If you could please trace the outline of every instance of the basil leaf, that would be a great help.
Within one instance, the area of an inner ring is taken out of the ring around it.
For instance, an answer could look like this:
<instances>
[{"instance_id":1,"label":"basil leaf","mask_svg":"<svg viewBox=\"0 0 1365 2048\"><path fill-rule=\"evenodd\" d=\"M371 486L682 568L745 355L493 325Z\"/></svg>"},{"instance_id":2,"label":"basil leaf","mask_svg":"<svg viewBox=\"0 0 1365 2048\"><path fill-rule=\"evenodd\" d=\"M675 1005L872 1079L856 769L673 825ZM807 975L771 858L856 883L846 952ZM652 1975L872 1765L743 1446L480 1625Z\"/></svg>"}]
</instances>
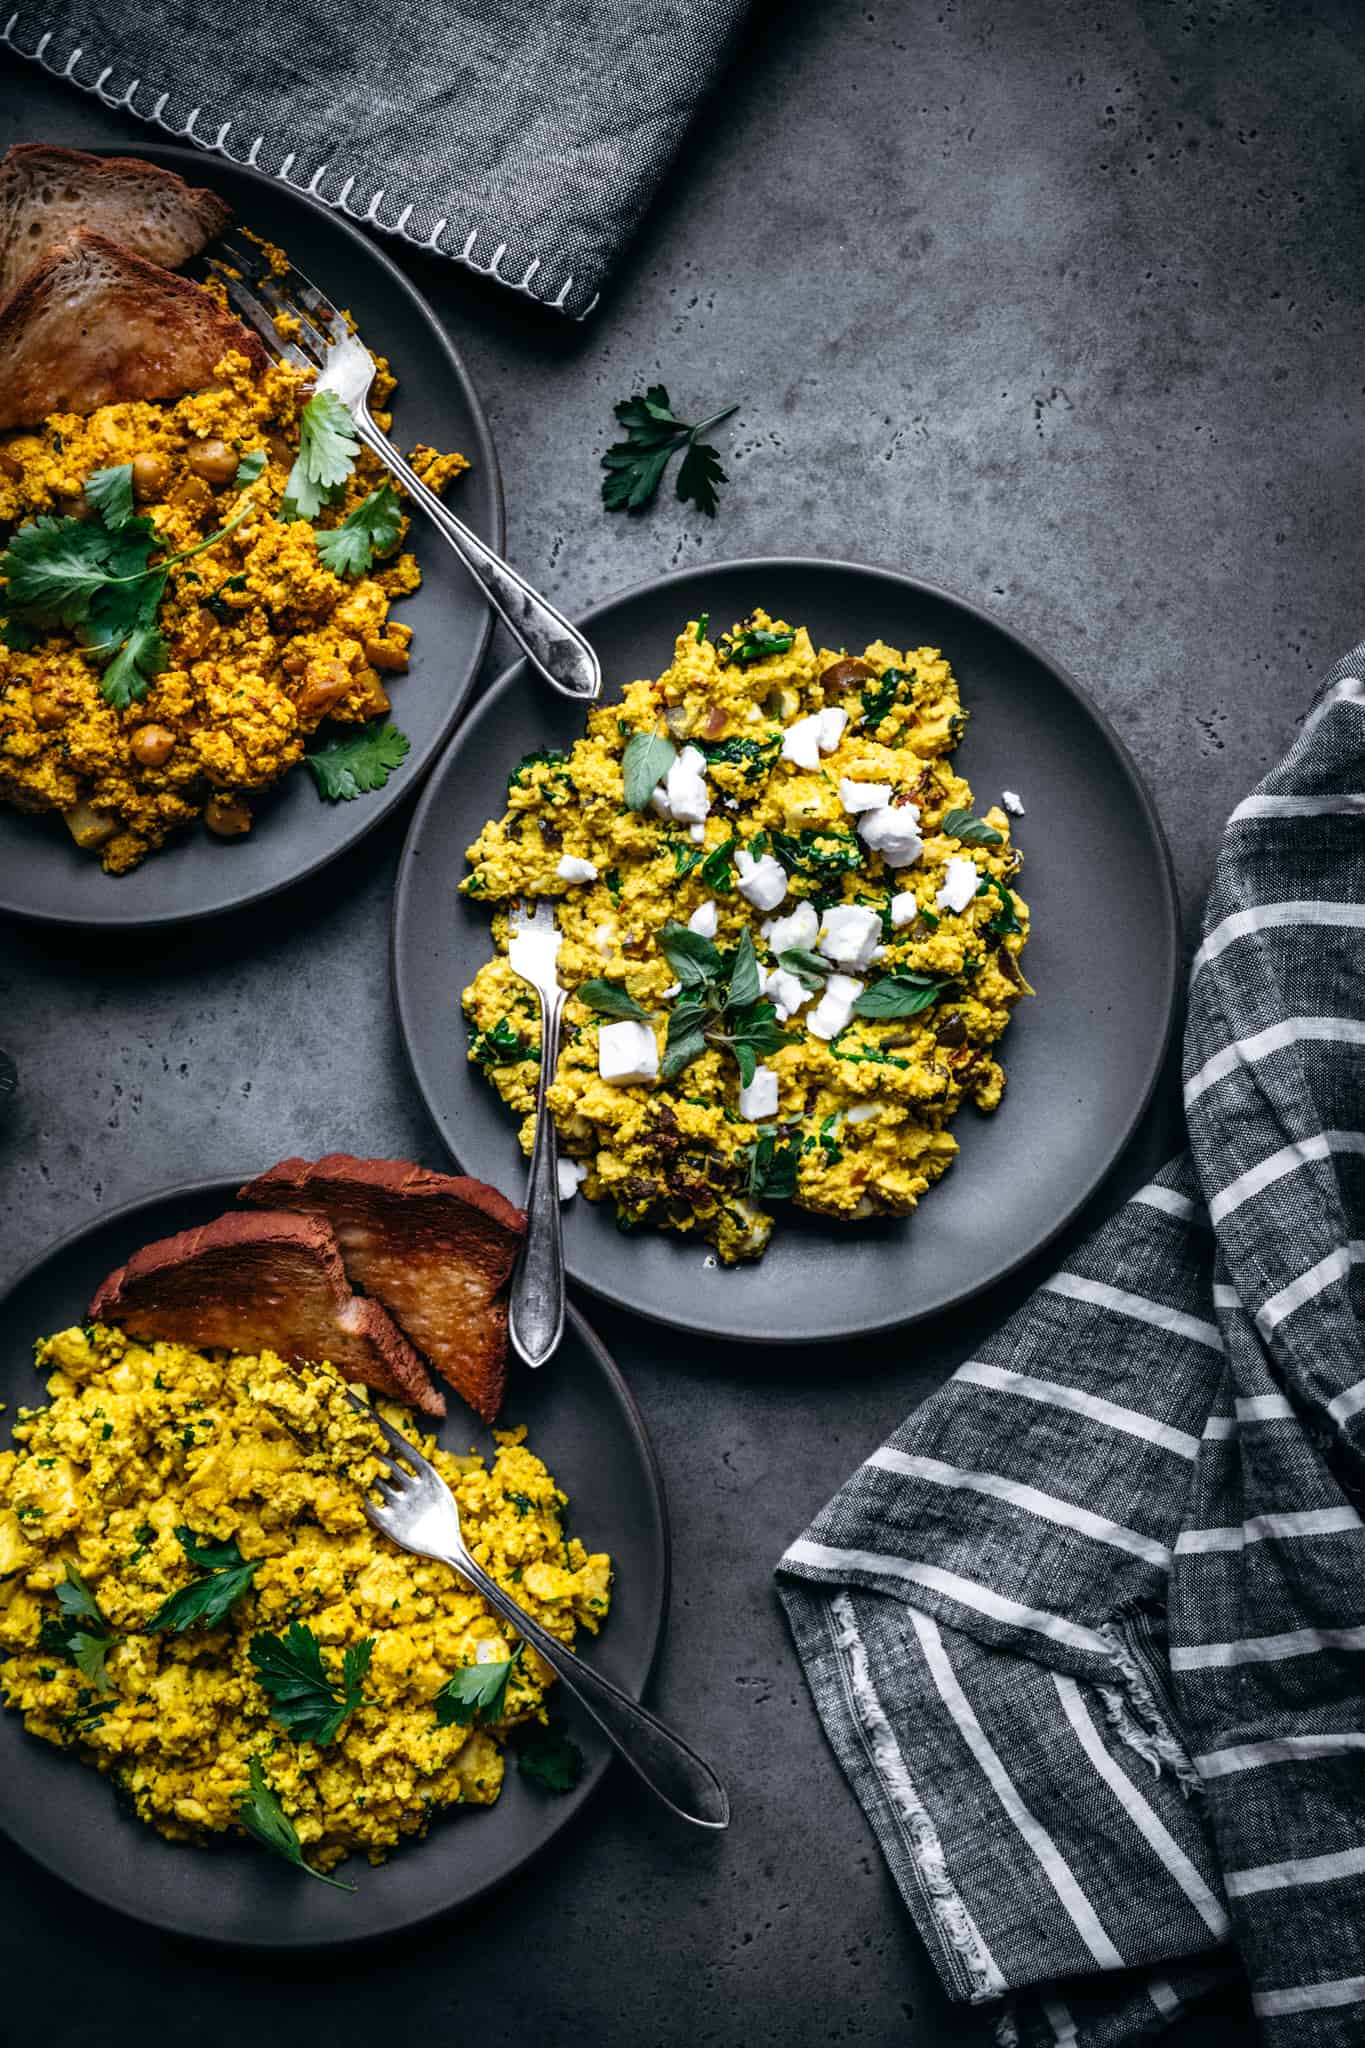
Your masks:
<instances>
[{"instance_id":1,"label":"basil leaf","mask_svg":"<svg viewBox=\"0 0 1365 2048\"><path fill-rule=\"evenodd\" d=\"M955 807L945 814L940 825L941 832L965 845L996 845L1004 843L1004 835L981 819L964 809Z\"/></svg>"},{"instance_id":2,"label":"basil leaf","mask_svg":"<svg viewBox=\"0 0 1365 2048\"><path fill-rule=\"evenodd\" d=\"M727 1007L737 1008L755 1004L763 990L751 930L746 926L742 934L731 966L726 999Z\"/></svg>"},{"instance_id":3,"label":"basil leaf","mask_svg":"<svg viewBox=\"0 0 1365 2048\"><path fill-rule=\"evenodd\" d=\"M666 776L677 758L677 752L671 740L661 734L636 732L627 742L623 756L624 801L628 811L638 812L646 808L655 788Z\"/></svg>"},{"instance_id":4,"label":"basil leaf","mask_svg":"<svg viewBox=\"0 0 1365 2048\"><path fill-rule=\"evenodd\" d=\"M854 1014L871 1018L904 1018L918 1015L937 1001L949 982L912 973L882 977L858 996L853 1005Z\"/></svg>"},{"instance_id":5,"label":"basil leaf","mask_svg":"<svg viewBox=\"0 0 1365 2048\"><path fill-rule=\"evenodd\" d=\"M699 989L718 976L723 968L722 956L711 941L675 920L669 919L659 933L658 944L685 989Z\"/></svg>"},{"instance_id":6,"label":"basil leaf","mask_svg":"<svg viewBox=\"0 0 1365 2048\"><path fill-rule=\"evenodd\" d=\"M799 948L791 948L779 954L778 963L780 967L796 976L804 988L812 992L822 988L832 970L832 964L823 956L816 952Z\"/></svg>"},{"instance_id":7,"label":"basil leaf","mask_svg":"<svg viewBox=\"0 0 1365 2048\"><path fill-rule=\"evenodd\" d=\"M600 1015L621 1019L646 1020L650 1013L621 986L605 979L595 978L582 983L575 992L581 1000Z\"/></svg>"}]
</instances>

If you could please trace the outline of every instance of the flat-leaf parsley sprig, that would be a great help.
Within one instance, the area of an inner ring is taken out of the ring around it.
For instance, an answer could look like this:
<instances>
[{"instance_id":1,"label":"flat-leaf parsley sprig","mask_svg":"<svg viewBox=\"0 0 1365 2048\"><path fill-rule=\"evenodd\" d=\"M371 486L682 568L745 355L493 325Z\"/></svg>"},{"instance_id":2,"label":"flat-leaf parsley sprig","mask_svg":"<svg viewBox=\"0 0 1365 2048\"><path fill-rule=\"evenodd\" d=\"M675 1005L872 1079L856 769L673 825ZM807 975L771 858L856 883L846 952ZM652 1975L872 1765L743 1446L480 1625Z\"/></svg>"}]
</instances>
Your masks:
<instances>
[{"instance_id":1,"label":"flat-leaf parsley sprig","mask_svg":"<svg viewBox=\"0 0 1365 2048\"><path fill-rule=\"evenodd\" d=\"M170 1595L146 1625L149 1632L182 1633L197 1622L207 1631L218 1626L239 1597L248 1591L263 1559L243 1560L235 1538L219 1541L201 1538L185 1525L176 1526L175 1536L190 1563L206 1573Z\"/></svg>"},{"instance_id":2,"label":"flat-leaf parsley sprig","mask_svg":"<svg viewBox=\"0 0 1365 2048\"><path fill-rule=\"evenodd\" d=\"M390 723L372 722L350 736L334 738L303 756L322 796L330 802L348 801L385 787L391 772L400 766L411 750L407 736Z\"/></svg>"},{"instance_id":3,"label":"flat-leaf parsley sprig","mask_svg":"<svg viewBox=\"0 0 1365 2048\"><path fill-rule=\"evenodd\" d=\"M435 1697L436 1717L439 1726L470 1726L477 1720L484 1725L496 1723L504 1717L509 1680L524 1651L524 1643L518 1642L509 1659L474 1664L457 1670Z\"/></svg>"},{"instance_id":4,"label":"flat-leaf parsley sprig","mask_svg":"<svg viewBox=\"0 0 1365 2048\"><path fill-rule=\"evenodd\" d=\"M304 1858L298 1834L265 1777L260 1760L253 1756L248 1762L249 1784L238 1796L236 1804L237 1819L244 1830L271 1852L333 1888L354 1893L356 1887L316 1869Z\"/></svg>"},{"instance_id":5,"label":"flat-leaf parsley sprig","mask_svg":"<svg viewBox=\"0 0 1365 2048\"><path fill-rule=\"evenodd\" d=\"M297 1739L325 1747L334 1739L345 1719L363 1702L362 1685L375 1646L371 1637L344 1652L340 1684L330 1677L324 1665L319 1641L305 1624L292 1622L283 1637L261 1632L250 1638L249 1653L258 1684L271 1698L270 1714Z\"/></svg>"},{"instance_id":6,"label":"flat-leaf parsley sprig","mask_svg":"<svg viewBox=\"0 0 1365 2048\"><path fill-rule=\"evenodd\" d=\"M41 1626L40 1646L69 1657L99 1693L114 1689L104 1664L108 1653L125 1639L111 1629L81 1573L68 1561L65 1567L65 1581L55 1587L61 1618L48 1617Z\"/></svg>"},{"instance_id":7,"label":"flat-leaf parsley sprig","mask_svg":"<svg viewBox=\"0 0 1365 2048\"><path fill-rule=\"evenodd\" d=\"M666 387L659 383L615 405L615 416L626 432L626 439L611 446L603 457L602 499L607 510L643 511L654 499L671 459L681 449L687 450L676 476L676 495L681 502L693 501L701 511L714 516L717 504L716 486L728 481L716 449L699 437L735 413L739 402L730 403L694 426L676 417Z\"/></svg>"}]
</instances>

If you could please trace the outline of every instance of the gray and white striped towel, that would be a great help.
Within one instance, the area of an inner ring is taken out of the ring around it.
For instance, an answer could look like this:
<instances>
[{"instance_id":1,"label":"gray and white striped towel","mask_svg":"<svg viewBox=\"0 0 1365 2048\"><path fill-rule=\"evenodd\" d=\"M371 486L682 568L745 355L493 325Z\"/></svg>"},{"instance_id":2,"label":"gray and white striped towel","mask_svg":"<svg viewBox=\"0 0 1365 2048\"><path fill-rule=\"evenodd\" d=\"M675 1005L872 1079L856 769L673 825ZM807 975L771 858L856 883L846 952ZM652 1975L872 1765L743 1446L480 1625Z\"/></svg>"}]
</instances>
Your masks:
<instances>
[{"instance_id":1,"label":"gray and white striped towel","mask_svg":"<svg viewBox=\"0 0 1365 2048\"><path fill-rule=\"evenodd\" d=\"M1365 2041L1365 1491L1365 698L1363 645L1338 668L1287 757L1230 819L1192 973L1184 1067L1190 1151L1145 1188L851 1478L780 1562L781 1590L818 1711L949 1992L965 2002L999 2002L997 2040L1106 2047L1152 2036L1211 1985L1245 1974L1262 2036L1287 2048Z\"/></svg>"}]
</instances>

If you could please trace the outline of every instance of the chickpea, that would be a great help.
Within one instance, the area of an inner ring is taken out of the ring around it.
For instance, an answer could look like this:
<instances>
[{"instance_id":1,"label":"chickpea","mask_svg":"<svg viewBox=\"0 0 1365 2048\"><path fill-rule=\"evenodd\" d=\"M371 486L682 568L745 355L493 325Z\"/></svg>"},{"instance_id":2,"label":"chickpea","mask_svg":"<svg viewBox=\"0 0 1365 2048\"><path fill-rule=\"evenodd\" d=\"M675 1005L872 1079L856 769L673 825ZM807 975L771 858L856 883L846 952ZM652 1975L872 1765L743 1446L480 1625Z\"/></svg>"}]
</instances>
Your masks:
<instances>
[{"instance_id":1,"label":"chickpea","mask_svg":"<svg viewBox=\"0 0 1365 2048\"><path fill-rule=\"evenodd\" d=\"M48 678L40 678L32 688L30 700L32 716L36 725L45 730L60 726L69 715L73 705L73 694L70 689Z\"/></svg>"},{"instance_id":2,"label":"chickpea","mask_svg":"<svg viewBox=\"0 0 1365 2048\"><path fill-rule=\"evenodd\" d=\"M168 487L170 478L170 465L165 456L155 451L141 451L132 458L132 488L134 496L139 502L151 502L163 497Z\"/></svg>"},{"instance_id":3,"label":"chickpea","mask_svg":"<svg viewBox=\"0 0 1365 2048\"><path fill-rule=\"evenodd\" d=\"M188 465L193 474L213 486L222 486L233 479L239 463L239 455L221 440L215 439L195 445L188 454Z\"/></svg>"},{"instance_id":4,"label":"chickpea","mask_svg":"<svg viewBox=\"0 0 1365 2048\"><path fill-rule=\"evenodd\" d=\"M176 741L174 733L166 727L155 723L148 723L136 729L130 739L130 749L134 758L141 766L154 769L163 765L175 747Z\"/></svg>"},{"instance_id":5,"label":"chickpea","mask_svg":"<svg viewBox=\"0 0 1365 2048\"><path fill-rule=\"evenodd\" d=\"M207 829L216 836L226 838L243 835L250 830L252 822L251 812L245 803L238 799L219 794L209 799L204 812L204 819Z\"/></svg>"},{"instance_id":6,"label":"chickpea","mask_svg":"<svg viewBox=\"0 0 1365 2048\"><path fill-rule=\"evenodd\" d=\"M369 635L363 642L364 659L374 668L395 673L406 673L409 667L409 656L406 648L393 641Z\"/></svg>"}]
</instances>

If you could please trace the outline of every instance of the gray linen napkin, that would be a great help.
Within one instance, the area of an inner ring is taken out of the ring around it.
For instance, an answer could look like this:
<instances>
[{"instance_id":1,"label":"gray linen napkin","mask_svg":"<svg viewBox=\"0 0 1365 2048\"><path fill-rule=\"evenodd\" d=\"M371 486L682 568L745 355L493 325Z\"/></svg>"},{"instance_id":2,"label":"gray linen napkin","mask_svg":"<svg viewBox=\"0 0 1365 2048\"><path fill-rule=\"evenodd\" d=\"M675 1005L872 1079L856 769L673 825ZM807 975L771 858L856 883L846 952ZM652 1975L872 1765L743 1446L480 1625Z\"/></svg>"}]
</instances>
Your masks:
<instances>
[{"instance_id":1,"label":"gray linen napkin","mask_svg":"<svg viewBox=\"0 0 1365 2048\"><path fill-rule=\"evenodd\" d=\"M997 2040L1109 2047L1154 2035L1218 1978L1245 1974L1262 2037L1289 2048L1365 2041L1365 1464L1365 658L1364 645L1339 666L1288 756L1230 818L1192 974L1184 1063L1190 1151L1145 1188L851 1478L780 1562L781 1591L821 1720L951 1995L998 2008Z\"/></svg>"},{"instance_id":2,"label":"gray linen napkin","mask_svg":"<svg viewBox=\"0 0 1365 2048\"><path fill-rule=\"evenodd\" d=\"M362 1L240 0L227 12L189 0L25 0L0 13L0 41L177 138L252 165L387 233L444 254L576 318L587 314L676 152L690 118L720 69L746 0L447 0L438 7L376 9Z\"/></svg>"}]
</instances>

